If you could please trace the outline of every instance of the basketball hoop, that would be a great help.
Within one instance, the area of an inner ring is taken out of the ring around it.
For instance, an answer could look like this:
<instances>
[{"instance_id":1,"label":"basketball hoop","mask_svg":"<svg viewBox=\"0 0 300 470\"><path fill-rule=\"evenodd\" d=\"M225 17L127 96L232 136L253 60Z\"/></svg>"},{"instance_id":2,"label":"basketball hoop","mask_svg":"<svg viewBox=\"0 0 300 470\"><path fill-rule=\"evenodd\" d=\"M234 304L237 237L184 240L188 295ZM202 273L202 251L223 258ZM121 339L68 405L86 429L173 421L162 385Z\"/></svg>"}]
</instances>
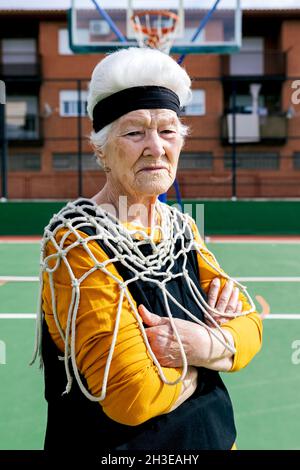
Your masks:
<instances>
[{"instance_id":1,"label":"basketball hoop","mask_svg":"<svg viewBox=\"0 0 300 470\"><path fill-rule=\"evenodd\" d=\"M131 23L137 40L140 47L149 47L158 49L165 53L169 53L175 37L177 27L179 23L179 16L173 12L162 10L146 10L134 13L131 18Z\"/></svg>"}]
</instances>

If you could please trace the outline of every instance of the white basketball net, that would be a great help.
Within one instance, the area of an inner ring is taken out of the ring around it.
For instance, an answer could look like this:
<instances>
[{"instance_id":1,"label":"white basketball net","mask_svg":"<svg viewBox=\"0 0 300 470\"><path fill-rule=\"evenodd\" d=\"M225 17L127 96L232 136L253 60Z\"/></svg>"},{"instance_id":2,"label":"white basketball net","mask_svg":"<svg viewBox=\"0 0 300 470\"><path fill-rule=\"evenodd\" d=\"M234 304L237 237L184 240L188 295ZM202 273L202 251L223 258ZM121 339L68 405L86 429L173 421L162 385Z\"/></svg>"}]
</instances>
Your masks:
<instances>
[{"instance_id":1,"label":"white basketball net","mask_svg":"<svg viewBox=\"0 0 300 470\"><path fill-rule=\"evenodd\" d=\"M163 52L169 54L171 48L175 38L179 21L179 17L166 16L168 12L156 12L152 13L150 11L142 14L133 14L131 21L136 39L140 47L149 47L158 49Z\"/></svg>"},{"instance_id":2,"label":"white basketball net","mask_svg":"<svg viewBox=\"0 0 300 470\"><path fill-rule=\"evenodd\" d=\"M83 394L91 401L101 401L105 398L109 373L117 338L122 310L123 299L127 299L141 331L146 346L163 382L172 385L184 379L188 367L186 355L171 312L170 301L177 305L191 320L207 329L226 348L235 354L235 349L228 341L223 331L213 317L218 311L208 305L197 286L190 277L186 268L187 254L194 249L217 274L227 279L232 279L221 271L213 255L202 245L195 241L191 226L192 218L176 209L158 201L156 203L156 209L160 215L161 225L154 226L150 235L141 230L128 230L113 216L88 200L80 199L69 203L53 218L45 229L41 250L40 289L40 300L37 324L36 344L33 361L41 354L42 325L43 321L42 302L43 274L47 273L51 292L53 313L57 328L65 346L63 358L67 377L66 394L70 391L73 379L70 370L70 358L76 380ZM100 270L115 281L119 286L119 301L116 312L114 328L110 350L107 359L100 396L93 396L85 387L81 380L76 361L75 345L76 337L76 323L81 291L81 283L96 270ZM141 318L131 298L128 288L129 284L137 280L147 281L156 285L162 291L165 309L180 349L183 366L181 376L174 382L167 381L159 362L151 349ZM57 314L55 288L53 276L61 264L65 264L69 273L72 290L71 302L68 308L66 331L63 331ZM222 335L221 339L215 331L195 316L175 299L168 290L168 283L177 277L183 277L186 288L191 294L199 308ZM68 260L68 252L81 246L93 261L93 267L77 279ZM89 243L94 240L100 240L112 251L114 256L104 262L99 262L90 249ZM107 269L108 265L119 261L134 274L132 279L122 282ZM239 314L244 315L254 312L255 306L245 287L233 279L235 284L245 293L252 308ZM183 256L182 273L173 274L172 270L175 260ZM79 232L81 227L93 227L96 235L83 237ZM145 244L150 244L153 250L152 254L145 256L139 248ZM46 257L46 245L50 240L57 252ZM161 241L155 244L152 236L155 230L161 230ZM67 230L58 244L56 236L60 230ZM76 240L65 248L65 242L71 234ZM175 245L179 239L181 248L176 254ZM66 218L70 212L78 214L75 218ZM215 265L206 257L207 253L213 257ZM88 212L92 208L97 214L91 217ZM137 234L142 236L141 240L134 239ZM50 228L56 223L55 229Z\"/></svg>"}]
</instances>

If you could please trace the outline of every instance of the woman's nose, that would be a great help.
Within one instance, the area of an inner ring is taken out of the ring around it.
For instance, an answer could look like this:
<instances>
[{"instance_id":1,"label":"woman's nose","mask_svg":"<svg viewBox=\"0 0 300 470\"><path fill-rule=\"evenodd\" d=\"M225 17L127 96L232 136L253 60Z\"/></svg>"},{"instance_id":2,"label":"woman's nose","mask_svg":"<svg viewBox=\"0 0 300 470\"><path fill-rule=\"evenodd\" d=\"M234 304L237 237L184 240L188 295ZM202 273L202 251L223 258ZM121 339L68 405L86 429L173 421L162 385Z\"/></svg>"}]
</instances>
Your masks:
<instances>
[{"instance_id":1,"label":"woman's nose","mask_svg":"<svg viewBox=\"0 0 300 470\"><path fill-rule=\"evenodd\" d=\"M160 157L160 156L165 154L165 150L164 149L162 140L158 132L156 131L152 131L147 135L145 149L144 154L148 155L152 155L154 157Z\"/></svg>"}]
</instances>

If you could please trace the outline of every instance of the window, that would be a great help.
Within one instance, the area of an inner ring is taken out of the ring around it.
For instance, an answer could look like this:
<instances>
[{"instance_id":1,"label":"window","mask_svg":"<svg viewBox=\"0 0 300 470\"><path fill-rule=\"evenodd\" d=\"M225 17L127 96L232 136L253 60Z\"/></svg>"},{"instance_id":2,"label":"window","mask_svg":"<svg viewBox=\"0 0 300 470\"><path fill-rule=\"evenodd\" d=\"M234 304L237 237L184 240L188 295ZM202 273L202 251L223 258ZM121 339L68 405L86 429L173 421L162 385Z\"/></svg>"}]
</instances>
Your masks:
<instances>
[{"instance_id":1,"label":"window","mask_svg":"<svg viewBox=\"0 0 300 470\"><path fill-rule=\"evenodd\" d=\"M11 171L28 171L37 172L41 170L41 156L38 154L10 154L8 158L8 170Z\"/></svg>"},{"instance_id":2,"label":"window","mask_svg":"<svg viewBox=\"0 0 300 470\"><path fill-rule=\"evenodd\" d=\"M295 152L294 155L294 169L296 170L300 170L300 152Z\"/></svg>"},{"instance_id":3,"label":"window","mask_svg":"<svg viewBox=\"0 0 300 470\"><path fill-rule=\"evenodd\" d=\"M275 152L258 152L254 153L248 152L237 152L237 168L240 169L275 170L279 170L279 154ZM225 159L224 164L225 168L231 168L232 164L232 153L225 153Z\"/></svg>"},{"instance_id":4,"label":"window","mask_svg":"<svg viewBox=\"0 0 300 470\"><path fill-rule=\"evenodd\" d=\"M74 153L75 154L65 153L54 153L52 161L53 169L59 171L77 171L78 167L78 155ZM101 169L96 161L96 158L91 154L82 154L82 162L83 170L101 170Z\"/></svg>"},{"instance_id":5,"label":"window","mask_svg":"<svg viewBox=\"0 0 300 470\"><path fill-rule=\"evenodd\" d=\"M33 38L25 38L17 39L11 38L13 39L2 39L2 62L5 64L16 64L21 63L32 64L36 63L36 40Z\"/></svg>"},{"instance_id":6,"label":"window","mask_svg":"<svg viewBox=\"0 0 300 470\"><path fill-rule=\"evenodd\" d=\"M60 116L67 117L74 117L78 116L78 94L77 90L61 90L60 93ZM81 93L81 115L86 117L87 113L86 106L87 108L87 91L82 90Z\"/></svg>"},{"instance_id":7,"label":"window","mask_svg":"<svg viewBox=\"0 0 300 470\"><path fill-rule=\"evenodd\" d=\"M205 90L198 89L194 89L193 91L192 89L192 99L190 103L186 106L185 106L183 114L187 116L191 116L196 115L201 116L205 115L206 111L205 100Z\"/></svg>"},{"instance_id":8,"label":"window","mask_svg":"<svg viewBox=\"0 0 300 470\"><path fill-rule=\"evenodd\" d=\"M213 165L213 158L211 152L182 152L179 159L178 167L180 170L191 169L211 169Z\"/></svg>"},{"instance_id":9,"label":"window","mask_svg":"<svg viewBox=\"0 0 300 470\"><path fill-rule=\"evenodd\" d=\"M250 91L249 90L249 94L236 94L235 99L235 109L237 113L252 113L252 109L253 101ZM266 97L260 94L258 97L258 114L264 116L268 115L268 111L265 105ZM234 96L230 95L229 104L230 109L233 110L233 97Z\"/></svg>"},{"instance_id":10,"label":"window","mask_svg":"<svg viewBox=\"0 0 300 470\"><path fill-rule=\"evenodd\" d=\"M230 75L264 75L264 39L261 37L244 37L241 49L239 53L230 55Z\"/></svg>"},{"instance_id":11,"label":"window","mask_svg":"<svg viewBox=\"0 0 300 470\"><path fill-rule=\"evenodd\" d=\"M15 139L26 140L37 139L39 136L39 126L38 103L38 98L35 96L8 96L7 99L6 110L7 132L8 139Z\"/></svg>"},{"instance_id":12,"label":"window","mask_svg":"<svg viewBox=\"0 0 300 470\"><path fill-rule=\"evenodd\" d=\"M2 63L2 75L21 76L33 76L39 73L39 66L37 53L36 40L33 38L23 38L17 39L11 38L13 39L3 39L0 42L0 56L2 51L2 61L0 57L0 62Z\"/></svg>"},{"instance_id":13,"label":"window","mask_svg":"<svg viewBox=\"0 0 300 470\"><path fill-rule=\"evenodd\" d=\"M106 20L96 19L98 20L90 20L89 25L89 29L90 35L95 36L104 36L109 35L111 31L110 26Z\"/></svg>"},{"instance_id":14,"label":"window","mask_svg":"<svg viewBox=\"0 0 300 470\"><path fill-rule=\"evenodd\" d=\"M58 34L58 50L59 54L64 55L72 55L73 53L69 46L69 41L68 30L66 29L59 29Z\"/></svg>"}]
</instances>

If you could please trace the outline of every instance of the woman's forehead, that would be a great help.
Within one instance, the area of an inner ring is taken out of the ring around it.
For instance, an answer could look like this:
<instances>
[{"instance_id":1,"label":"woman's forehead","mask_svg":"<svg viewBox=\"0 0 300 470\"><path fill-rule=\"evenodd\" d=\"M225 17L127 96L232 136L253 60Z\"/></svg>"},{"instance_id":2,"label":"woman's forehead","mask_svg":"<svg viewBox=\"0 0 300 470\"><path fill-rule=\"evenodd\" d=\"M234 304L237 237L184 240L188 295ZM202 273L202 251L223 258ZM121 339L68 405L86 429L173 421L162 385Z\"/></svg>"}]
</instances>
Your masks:
<instances>
[{"instance_id":1,"label":"woman's forehead","mask_svg":"<svg viewBox=\"0 0 300 470\"><path fill-rule=\"evenodd\" d=\"M137 110L127 113L119 118L119 124L129 124L133 123L134 124L138 123L141 124L149 124L153 121L165 121L178 122L178 118L176 113L172 110L168 109L140 109L142 110Z\"/></svg>"}]
</instances>

